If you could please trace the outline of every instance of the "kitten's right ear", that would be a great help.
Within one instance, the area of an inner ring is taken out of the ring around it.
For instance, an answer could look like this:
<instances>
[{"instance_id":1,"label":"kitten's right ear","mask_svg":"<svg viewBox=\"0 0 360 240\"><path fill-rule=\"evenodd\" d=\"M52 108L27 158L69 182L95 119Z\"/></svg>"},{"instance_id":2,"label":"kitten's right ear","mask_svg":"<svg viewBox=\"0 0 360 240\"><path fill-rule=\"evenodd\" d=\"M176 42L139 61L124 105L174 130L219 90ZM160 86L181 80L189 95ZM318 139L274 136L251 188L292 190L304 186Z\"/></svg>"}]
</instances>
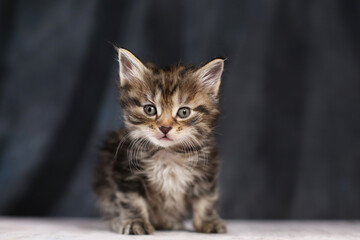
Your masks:
<instances>
[{"instance_id":1,"label":"kitten's right ear","mask_svg":"<svg viewBox=\"0 0 360 240\"><path fill-rule=\"evenodd\" d=\"M121 48L118 48L119 73L120 81L120 86L124 86L126 83L130 83L134 81L137 81L142 79L144 74L147 69L145 65L129 51L125 49Z\"/></svg>"}]
</instances>

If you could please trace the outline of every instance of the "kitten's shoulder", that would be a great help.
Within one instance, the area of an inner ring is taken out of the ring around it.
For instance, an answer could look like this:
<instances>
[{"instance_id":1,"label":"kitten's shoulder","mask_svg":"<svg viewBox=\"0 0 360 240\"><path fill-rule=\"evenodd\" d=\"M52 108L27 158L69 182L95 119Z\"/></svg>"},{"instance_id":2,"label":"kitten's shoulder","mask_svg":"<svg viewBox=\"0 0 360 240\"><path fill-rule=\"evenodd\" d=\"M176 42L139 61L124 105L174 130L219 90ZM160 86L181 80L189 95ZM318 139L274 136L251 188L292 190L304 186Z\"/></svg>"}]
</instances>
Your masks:
<instances>
[{"instance_id":1,"label":"kitten's shoulder","mask_svg":"<svg viewBox=\"0 0 360 240\"><path fill-rule=\"evenodd\" d=\"M128 134L128 132L123 128L117 130L109 132L103 141L102 148L103 151L113 150L117 148L121 140L127 140L125 139Z\"/></svg>"},{"instance_id":2,"label":"kitten's shoulder","mask_svg":"<svg viewBox=\"0 0 360 240\"><path fill-rule=\"evenodd\" d=\"M102 142L100 154L99 159L96 165L93 186L96 192L101 195L104 189L108 189L111 188L111 184L108 180L110 175L112 175L115 162L116 159L122 161L123 158L121 158L124 154L120 148L122 141L127 135L126 129L120 129L115 131L109 132Z\"/></svg>"}]
</instances>

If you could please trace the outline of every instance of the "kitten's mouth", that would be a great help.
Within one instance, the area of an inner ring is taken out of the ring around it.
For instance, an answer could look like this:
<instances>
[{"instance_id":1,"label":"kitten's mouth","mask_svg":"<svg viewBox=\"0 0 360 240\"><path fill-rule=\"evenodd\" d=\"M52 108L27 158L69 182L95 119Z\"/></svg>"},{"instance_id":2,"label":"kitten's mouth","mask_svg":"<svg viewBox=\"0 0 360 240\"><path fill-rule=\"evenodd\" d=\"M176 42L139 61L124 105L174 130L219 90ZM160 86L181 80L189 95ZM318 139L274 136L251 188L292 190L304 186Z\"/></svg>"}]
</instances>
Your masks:
<instances>
[{"instance_id":1,"label":"kitten's mouth","mask_svg":"<svg viewBox=\"0 0 360 240\"><path fill-rule=\"evenodd\" d=\"M159 138L159 140L167 141L171 141L173 140L168 137L169 136L164 135L163 137Z\"/></svg>"}]
</instances>

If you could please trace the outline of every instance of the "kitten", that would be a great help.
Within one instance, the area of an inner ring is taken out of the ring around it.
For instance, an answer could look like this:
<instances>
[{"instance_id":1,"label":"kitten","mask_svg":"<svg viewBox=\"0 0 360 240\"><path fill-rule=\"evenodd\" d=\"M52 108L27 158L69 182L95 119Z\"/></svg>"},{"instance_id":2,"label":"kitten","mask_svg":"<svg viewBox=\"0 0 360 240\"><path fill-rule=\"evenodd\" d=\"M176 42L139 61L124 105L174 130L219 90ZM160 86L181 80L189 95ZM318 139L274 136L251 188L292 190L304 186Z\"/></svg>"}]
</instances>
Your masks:
<instances>
[{"instance_id":1,"label":"kitten","mask_svg":"<svg viewBox=\"0 0 360 240\"><path fill-rule=\"evenodd\" d=\"M218 156L213 131L219 113L218 106L218 94L224 62L223 58L213 60L201 68L179 65L159 69L149 63L145 65L126 49L118 49L119 73L120 104L123 110L123 119L125 127L120 130L112 132L102 148L101 160L96 170L94 188L98 198L100 206L105 216L109 221L111 230L123 234L151 234L155 229L174 230L184 229L183 220L193 211L193 224L196 231L207 233L226 233L226 226L224 222L219 216L216 209L218 198L217 186L218 168Z\"/></svg>"}]
</instances>

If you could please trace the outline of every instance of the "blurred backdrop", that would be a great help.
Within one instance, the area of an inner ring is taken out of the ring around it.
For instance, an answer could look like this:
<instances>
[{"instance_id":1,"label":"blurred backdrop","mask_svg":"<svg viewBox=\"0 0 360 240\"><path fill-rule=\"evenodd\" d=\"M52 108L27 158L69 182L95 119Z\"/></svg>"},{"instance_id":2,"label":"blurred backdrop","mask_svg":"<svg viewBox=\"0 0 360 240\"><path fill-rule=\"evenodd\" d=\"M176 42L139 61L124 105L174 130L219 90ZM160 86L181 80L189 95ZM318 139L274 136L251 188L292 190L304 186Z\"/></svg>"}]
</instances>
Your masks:
<instances>
[{"instance_id":1,"label":"blurred backdrop","mask_svg":"<svg viewBox=\"0 0 360 240\"><path fill-rule=\"evenodd\" d=\"M140 0L117 1L103 0L67 0L49 1L1 0L0 8L0 215L39 216L73 216L80 217L99 216L90 184L98 147L107 132L122 125L116 86L117 70L116 53L110 43L129 49L143 61L151 61L160 66L180 62L200 65L217 56L227 57L221 92L222 115L216 132L222 159L220 213L226 218L265 219L351 219L360 218L360 2L356 0L248 0L234 1L184 0L180 1Z\"/></svg>"}]
</instances>

